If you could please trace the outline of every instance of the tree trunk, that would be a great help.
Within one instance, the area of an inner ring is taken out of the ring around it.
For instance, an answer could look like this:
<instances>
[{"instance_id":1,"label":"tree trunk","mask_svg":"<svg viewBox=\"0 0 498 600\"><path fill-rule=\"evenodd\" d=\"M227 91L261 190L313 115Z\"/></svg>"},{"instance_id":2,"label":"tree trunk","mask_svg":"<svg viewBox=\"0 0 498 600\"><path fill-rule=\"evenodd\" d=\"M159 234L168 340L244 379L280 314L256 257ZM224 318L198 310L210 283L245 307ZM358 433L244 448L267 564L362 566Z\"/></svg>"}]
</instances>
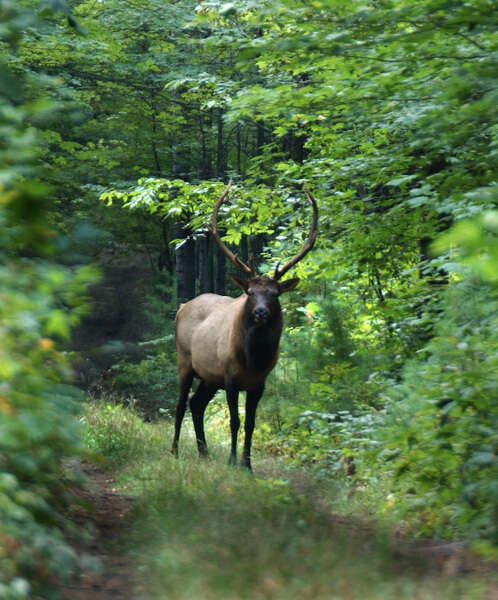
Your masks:
<instances>
[{"instance_id":1,"label":"tree trunk","mask_svg":"<svg viewBox=\"0 0 498 600\"><path fill-rule=\"evenodd\" d=\"M241 128L240 124L237 125L236 136L236 148L237 154L236 153L237 170L237 174L242 175L241 149Z\"/></svg>"},{"instance_id":2,"label":"tree trunk","mask_svg":"<svg viewBox=\"0 0 498 600\"><path fill-rule=\"evenodd\" d=\"M158 267L159 271L166 269L169 274L172 275L174 268L174 256L171 251L170 244L170 238L169 225L166 219L163 219L161 223L161 230L163 243L163 247L158 257Z\"/></svg>"},{"instance_id":3,"label":"tree trunk","mask_svg":"<svg viewBox=\"0 0 498 600\"><path fill-rule=\"evenodd\" d=\"M224 178L226 171L226 157L224 145L223 140L223 110L219 108L217 118L217 177L221 179Z\"/></svg>"},{"instance_id":4,"label":"tree trunk","mask_svg":"<svg viewBox=\"0 0 498 600\"><path fill-rule=\"evenodd\" d=\"M261 262L261 255L265 242L265 234L258 234L252 236L250 240L250 251L254 256L254 260L256 271L258 270L258 266Z\"/></svg>"},{"instance_id":5,"label":"tree trunk","mask_svg":"<svg viewBox=\"0 0 498 600\"><path fill-rule=\"evenodd\" d=\"M200 175L201 179L209 179L211 176L211 164L210 157L208 151L206 139L206 134L204 126L204 114L201 110L199 113L199 127L201 139L201 152L200 171Z\"/></svg>"},{"instance_id":6,"label":"tree trunk","mask_svg":"<svg viewBox=\"0 0 498 600\"><path fill-rule=\"evenodd\" d=\"M156 105L152 100L152 128L151 143L152 151L155 167L155 173L157 177L162 177L162 169L159 157L156 140L157 136L157 116Z\"/></svg>"},{"instance_id":7,"label":"tree trunk","mask_svg":"<svg viewBox=\"0 0 498 600\"><path fill-rule=\"evenodd\" d=\"M183 223L178 223L175 228L175 237L184 240L176 247L176 273L177 295L177 306L195 297L195 247L194 240L189 236L189 232Z\"/></svg>"},{"instance_id":8,"label":"tree trunk","mask_svg":"<svg viewBox=\"0 0 498 600\"><path fill-rule=\"evenodd\" d=\"M211 240L209 235L205 235L198 240L198 254L199 276L199 292L200 294L214 291L213 286L213 257Z\"/></svg>"},{"instance_id":9,"label":"tree trunk","mask_svg":"<svg viewBox=\"0 0 498 600\"><path fill-rule=\"evenodd\" d=\"M282 139L282 150L295 162L302 164L306 157L307 153L305 146L307 139L306 135L300 135L299 129L296 131L289 131Z\"/></svg>"},{"instance_id":10,"label":"tree trunk","mask_svg":"<svg viewBox=\"0 0 498 600\"><path fill-rule=\"evenodd\" d=\"M256 149L256 153L259 154L262 152L262 148L265 142L265 132L264 125L262 122L258 122L257 125L257 130Z\"/></svg>"},{"instance_id":11,"label":"tree trunk","mask_svg":"<svg viewBox=\"0 0 498 600\"><path fill-rule=\"evenodd\" d=\"M217 246L216 251L216 294L226 295L226 267L225 256Z\"/></svg>"},{"instance_id":12,"label":"tree trunk","mask_svg":"<svg viewBox=\"0 0 498 600\"><path fill-rule=\"evenodd\" d=\"M240 257L242 261L246 264L248 264L249 254L248 238L246 235L242 235L239 248L240 250Z\"/></svg>"}]
</instances>

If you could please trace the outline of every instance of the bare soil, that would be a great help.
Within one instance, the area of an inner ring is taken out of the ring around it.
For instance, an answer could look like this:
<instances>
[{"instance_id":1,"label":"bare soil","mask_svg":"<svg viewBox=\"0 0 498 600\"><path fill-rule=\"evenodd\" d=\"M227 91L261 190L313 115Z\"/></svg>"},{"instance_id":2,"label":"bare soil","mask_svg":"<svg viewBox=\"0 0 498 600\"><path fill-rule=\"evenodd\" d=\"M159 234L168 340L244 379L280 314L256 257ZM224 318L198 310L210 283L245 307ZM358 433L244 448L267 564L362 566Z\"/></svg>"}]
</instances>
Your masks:
<instances>
[{"instance_id":1,"label":"bare soil","mask_svg":"<svg viewBox=\"0 0 498 600\"><path fill-rule=\"evenodd\" d=\"M86 554L96 559L100 566L82 573L77 579L62 587L62 600L103 600L138 599L138 585L134 566L124 552L127 532L126 517L132 505L133 499L124 495L116 490L112 476L97 466L85 463L81 467L88 481L85 488L75 492L81 503L71 506L70 518L80 528L89 532L85 539L69 540L77 552Z\"/></svg>"}]
</instances>

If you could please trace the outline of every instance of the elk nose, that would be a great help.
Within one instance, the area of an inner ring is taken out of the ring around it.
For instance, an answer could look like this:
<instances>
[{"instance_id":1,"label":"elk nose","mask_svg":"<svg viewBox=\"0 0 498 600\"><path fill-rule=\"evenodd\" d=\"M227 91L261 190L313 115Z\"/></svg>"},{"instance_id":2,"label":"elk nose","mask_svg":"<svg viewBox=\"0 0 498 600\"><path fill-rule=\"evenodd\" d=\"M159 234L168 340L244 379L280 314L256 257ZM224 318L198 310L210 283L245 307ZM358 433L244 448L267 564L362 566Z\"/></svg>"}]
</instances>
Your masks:
<instances>
[{"instance_id":1,"label":"elk nose","mask_svg":"<svg viewBox=\"0 0 498 600\"><path fill-rule=\"evenodd\" d=\"M268 319L269 315L268 310L263 307L259 307L254 310L253 314L256 322L265 321Z\"/></svg>"}]
</instances>

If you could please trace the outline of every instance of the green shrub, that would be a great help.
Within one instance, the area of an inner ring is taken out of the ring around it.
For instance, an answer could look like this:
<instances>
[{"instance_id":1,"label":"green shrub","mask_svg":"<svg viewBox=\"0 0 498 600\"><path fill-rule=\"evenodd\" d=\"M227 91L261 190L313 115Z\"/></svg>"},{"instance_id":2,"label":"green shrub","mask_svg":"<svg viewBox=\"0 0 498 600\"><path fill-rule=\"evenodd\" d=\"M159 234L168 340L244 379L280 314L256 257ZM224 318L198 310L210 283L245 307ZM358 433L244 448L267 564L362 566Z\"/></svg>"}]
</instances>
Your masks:
<instances>
[{"instance_id":1,"label":"green shrub","mask_svg":"<svg viewBox=\"0 0 498 600\"><path fill-rule=\"evenodd\" d=\"M488 213L473 222L461 224L444 237L439 247L461 244L463 261L473 269L473 273L454 262L451 267L458 272L438 305L437 320L431 319L432 340L407 362L401 376L386 368L385 357L376 366L371 348L364 349L355 359L355 363L335 361L331 352L316 355L317 350L339 338L332 336L323 344L311 331L293 330L294 360L308 352L318 369L309 368L299 377L311 383L296 382L295 396L287 392L291 378L284 376L293 353L285 353L270 389L277 396L283 389L284 397L274 401L267 410L278 416L261 428L267 449L313 465L325 476L356 472L353 486L366 500L382 486L383 494L376 494L376 510L394 515L419 534L461 537L498 543L498 458L498 407L495 399L498 386L498 323L496 218ZM303 392L308 384L310 393Z\"/></svg>"},{"instance_id":2,"label":"green shrub","mask_svg":"<svg viewBox=\"0 0 498 600\"><path fill-rule=\"evenodd\" d=\"M67 504L65 460L81 451L79 423L76 417L79 407L79 392L67 384L70 370L63 354L57 350L58 342L67 339L73 326L86 311L83 298L87 284L95 279L92 268L68 269L55 264L50 255L56 235L46 225L50 208L47 186L38 181L34 161L41 143L38 132L28 125L47 113L49 106L40 101L37 105L25 103L22 91L24 76L18 76L16 85L3 54L0 63L0 79L4 84L0 92L0 469L0 598L10 599L43 597L52 598L54 577L69 578L82 560L66 543L63 533L67 524L63 510ZM0 2L2 15L0 42L6 55L13 52L22 30L37 23L32 11L11 2Z\"/></svg>"},{"instance_id":3,"label":"green shrub","mask_svg":"<svg viewBox=\"0 0 498 600\"><path fill-rule=\"evenodd\" d=\"M434 339L427 345L425 356L408 363L403 383L392 389L386 419L379 431L382 449L376 457L379 462L391 459L386 465L393 473L392 490L401 501L400 512L406 512L417 522L422 532L443 535L461 534L471 538L487 538L498 544L497 518L498 514L498 462L496 454L498 443L498 407L495 399L498 386L498 300L494 289L481 281L468 279L452 286L447 294L443 316L436 326Z\"/></svg>"},{"instance_id":4,"label":"green shrub","mask_svg":"<svg viewBox=\"0 0 498 600\"><path fill-rule=\"evenodd\" d=\"M20 258L10 250L8 236L0 232L0 521L0 572L3 583L0 589L0 598L32 597L41 590L48 595L48 586L54 576L68 577L77 566L78 558L62 538L65 521L61 511L65 504L63 460L81 451L77 414L79 409L80 391L62 382L69 380L70 371L64 356L57 349L56 338L66 338L72 325L84 309L80 296L91 276L91 269L81 269L72 273L41 257L34 259ZM31 205L39 205L41 197L19 191L14 200L25 202L27 221ZM5 209L10 199L6 192L0 195L0 231L10 222ZM32 185L32 192L41 194L41 188Z\"/></svg>"},{"instance_id":5,"label":"green shrub","mask_svg":"<svg viewBox=\"0 0 498 600\"><path fill-rule=\"evenodd\" d=\"M114 372L113 387L114 393L124 398L133 405L147 418L154 419L161 413L171 415L176 405L177 397L177 369L175 360L164 352L154 355L150 355L137 364L124 362L114 366L111 370ZM171 337L167 342L172 343Z\"/></svg>"},{"instance_id":6,"label":"green shrub","mask_svg":"<svg viewBox=\"0 0 498 600\"><path fill-rule=\"evenodd\" d=\"M143 457L150 455L154 448L159 448L161 453L166 453L166 445L169 441L162 433L160 429L144 422L132 407L124 406L109 399L107 400L102 399L88 404L84 417L84 441L91 452L104 456L114 467L118 467L130 460L136 461Z\"/></svg>"},{"instance_id":7,"label":"green shrub","mask_svg":"<svg viewBox=\"0 0 498 600\"><path fill-rule=\"evenodd\" d=\"M378 500L376 510L393 514L420 534L490 540L497 544L498 490L498 461L496 455L498 443L498 408L496 402L498 383L498 300L493 286L468 277L450 287L442 304L442 312L434 330L435 336L418 357L407 362L401 382L396 383L381 374L373 374L362 383L365 397L377 398L373 407L355 401L351 410L346 410L334 400L341 397L342 377L310 384L315 396L305 410L303 402L287 406L279 427L264 431L268 450L291 456L300 462L311 464L324 476L342 476L349 471L350 461L354 461L358 493L367 499L381 482L385 492ZM350 378L349 390L353 400L355 387ZM352 373L346 372L345 382Z\"/></svg>"}]
</instances>

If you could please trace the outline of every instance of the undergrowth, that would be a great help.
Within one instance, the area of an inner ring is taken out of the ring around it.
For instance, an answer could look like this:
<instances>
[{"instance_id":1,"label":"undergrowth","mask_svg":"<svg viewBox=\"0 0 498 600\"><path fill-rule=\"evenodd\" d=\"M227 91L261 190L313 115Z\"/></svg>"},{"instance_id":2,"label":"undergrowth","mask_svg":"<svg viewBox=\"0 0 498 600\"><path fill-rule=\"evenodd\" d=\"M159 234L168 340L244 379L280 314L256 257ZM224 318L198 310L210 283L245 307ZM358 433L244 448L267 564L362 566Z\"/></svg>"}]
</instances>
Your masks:
<instances>
[{"instance_id":1,"label":"undergrowth","mask_svg":"<svg viewBox=\"0 0 498 600\"><path fill-rule=\"evenodd\" d=\"M417 600L438 598L476 600L483 598L487 582L471 577L439 576L420 560L394 558L391 536L386 528L365 526L363 519L335 515L337 486L324 485L303 470L289 469L281 459L263 457L256 452L254 477L242 470L228 467L228 426L222 411L214 405L207 420L207 436L211 451L210 460L198 460L191 424L186 422L182 434L179 460L168 453L173 431L170 422L144 423L128 408L103 403L90 406L86 419L87 439L93 451L105 454L115 472L118 486L138 498L132 518L129 549L141 570L145 587L140 597L158 600L169 598L181 599L322 599Z\"/></svg>"},{"instance_id":2,"label":"undergrowth","mask_svg":"<svg viewBox=\"0 0 498 600\"><path fill-rule=\"evenodd\" d=\"M294 462L313 469L324 478L343 478L346 474L355 500L369 504L373 514L392 514L414 535L471 541L481 554L496 557L498 540L498 479L497 440L498 406L496 402L498 349L496 339L498 304L495 288L467 273L467 278L452 284L439 304L440 318L433 328L431 340L405 363L400 373L376 369L374 359L376 350L362 349L355 365L345 362L322 364L316 359L317 368L298 380L299 389L290 389L288 382L292 355L284 354L273 375L259 413L266 452L291 457ZM292 334L298 363L308 353L316 356L324 344L296 330Z\"/></svg>"}]
</instances>

